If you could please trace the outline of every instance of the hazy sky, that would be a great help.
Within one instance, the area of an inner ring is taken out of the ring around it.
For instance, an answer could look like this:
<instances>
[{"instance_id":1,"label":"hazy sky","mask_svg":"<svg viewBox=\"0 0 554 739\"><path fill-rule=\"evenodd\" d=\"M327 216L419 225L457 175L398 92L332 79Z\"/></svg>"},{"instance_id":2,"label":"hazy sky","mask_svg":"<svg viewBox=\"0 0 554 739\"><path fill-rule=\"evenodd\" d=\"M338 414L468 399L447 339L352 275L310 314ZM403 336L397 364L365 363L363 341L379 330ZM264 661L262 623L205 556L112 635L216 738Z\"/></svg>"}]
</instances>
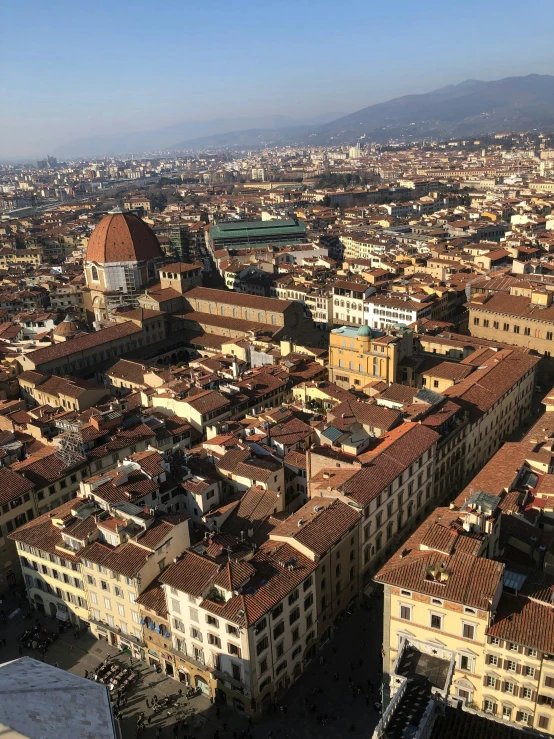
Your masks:
<instances>
[{"instance_id":1,"label":"hazy sky","mask_svg":"<svg viewBox=\"0 0 554 739\"><path fill-rule=\"evenodd\" d=\"M331 111L351 112L367 105L407 93L423 92L468 78L491 79L534 72L554 74L554 46L552 39L554 0L397 0L390 2L371 0L136 0L6 0L0 4L0 156L44 155L66 140L94 134L146 130L184 121L264 114L282 114L300 118Z\"/></svg>"}]
</instances>

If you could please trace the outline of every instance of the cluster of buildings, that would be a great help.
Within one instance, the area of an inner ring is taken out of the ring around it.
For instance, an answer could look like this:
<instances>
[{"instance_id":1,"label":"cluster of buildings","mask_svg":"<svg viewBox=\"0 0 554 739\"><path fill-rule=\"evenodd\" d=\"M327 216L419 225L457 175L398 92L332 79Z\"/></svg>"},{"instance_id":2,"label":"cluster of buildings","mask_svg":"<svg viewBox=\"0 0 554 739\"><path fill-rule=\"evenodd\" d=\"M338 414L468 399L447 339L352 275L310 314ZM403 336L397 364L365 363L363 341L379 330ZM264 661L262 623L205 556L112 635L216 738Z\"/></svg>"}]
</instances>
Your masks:
<instances>
[{"instance_id":1,"label":"cluster of buildings","mask_svg":"<svg viewBox=\"0 0 554 739\"><path fill-rule=\"evenodd\" d=\"M70 201L27 213L5 212L0 228L0 591L24 585L33 609L69 621L241 712L255 717L281 698L355 605L375 587L384 588L383 716L374 736L398 735L415 724L426 737L450 723L450 710L459 703L467 716L552 733L554 691L552 601L553 523L550 486L554 401L546 392L544 412L537 419L538 401L553 384L551 366L554 221L545 144L516 137L509 148L503 140L381 150L377 147L269 151L223 159L214 156L73 165L47 160L35 168L6 167L0 175L5 198L43 182L74 183ZM110 200L110 182L134 181L120 204ZM169 203L155 179L174 176ZM84 171L91 187L79 189Z\"/></svg>"}]
</instances>

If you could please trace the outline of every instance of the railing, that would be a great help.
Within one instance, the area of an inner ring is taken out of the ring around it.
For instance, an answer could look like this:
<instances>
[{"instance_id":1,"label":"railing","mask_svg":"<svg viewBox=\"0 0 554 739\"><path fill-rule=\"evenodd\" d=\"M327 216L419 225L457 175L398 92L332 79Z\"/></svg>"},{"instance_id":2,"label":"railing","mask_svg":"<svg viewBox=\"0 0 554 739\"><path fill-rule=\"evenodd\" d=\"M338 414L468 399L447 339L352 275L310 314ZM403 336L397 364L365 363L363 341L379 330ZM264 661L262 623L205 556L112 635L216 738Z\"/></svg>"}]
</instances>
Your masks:
<instances>
[{"instance_id":1,"label":"railing","mask_svg":"<svg viewBox=\"0 0 554 739\"><path fill-rule=\"evenodd\" d=\"M144 647L144 643L142 639L138 639L132 634L123 632L119 627L111 626L106 622L89 617L89 621L93 623L101 628L105 629L110 632L116 634L122 639L130 642L138 646Z\"/></svg>"},{"instance_id":2,"label":"railing","mask_svg":"<svg viewBox=\"0 0 554 739\"><path fill-rule=\"evenodd\" d=\"M382 739L386 734L385 730L393 717L407 689L408 680L403 677L399 679L399 686L388 705L372 735L372 739Z\"/></svg>"}]
</instances>

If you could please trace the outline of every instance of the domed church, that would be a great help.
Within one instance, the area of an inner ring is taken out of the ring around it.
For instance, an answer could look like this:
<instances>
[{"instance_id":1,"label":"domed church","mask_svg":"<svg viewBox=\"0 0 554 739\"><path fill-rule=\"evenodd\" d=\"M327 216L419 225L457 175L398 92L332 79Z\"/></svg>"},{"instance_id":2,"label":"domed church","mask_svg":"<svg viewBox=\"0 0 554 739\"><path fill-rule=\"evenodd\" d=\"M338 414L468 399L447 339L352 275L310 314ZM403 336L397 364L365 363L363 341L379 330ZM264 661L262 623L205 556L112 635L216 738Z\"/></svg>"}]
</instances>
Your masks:
<instances>
[{"instance_id":1,"label":"domed church","mask_svg":"<svg viewBox=\"0 0 554 739\"><path fill-rule=\"evenodd\" d=\"M98 321L106 319L112 308L122 305L138 306L138 296L143 293L147 285L158 279L158 270L163 264L163 253L154 232L135 214L116 208L103 217L94 230L88 242L85 259L85 272L86 286L83 297L88 319Z\"/></svg>"}]
</instances>

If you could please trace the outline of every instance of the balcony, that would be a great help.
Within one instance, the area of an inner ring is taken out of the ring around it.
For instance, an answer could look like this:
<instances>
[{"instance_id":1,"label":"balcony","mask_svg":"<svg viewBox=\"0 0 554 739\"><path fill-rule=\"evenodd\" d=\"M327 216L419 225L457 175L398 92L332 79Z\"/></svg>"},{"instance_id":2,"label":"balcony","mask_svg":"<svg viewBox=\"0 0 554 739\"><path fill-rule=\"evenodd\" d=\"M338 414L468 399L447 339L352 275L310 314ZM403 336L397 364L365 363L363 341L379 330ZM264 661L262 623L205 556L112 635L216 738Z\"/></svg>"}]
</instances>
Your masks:
<instances>
[{"instance_id":1,"label":"balcony","mask_svg":"<svg viewBox=\"0 0 554 739\"><path fill-rule=\"evenodd\" d=\"M123 639L132 643L137 646L144 647L144 642L133 635L129 633L122 632L119 627L111 626L107 623L101 620L98 620L90 616L89 617L89 621L99 627L117 635Z\"/></svg>"},{"instance_id":2,"label":"balcony","mask_svg":"<svg viewBox=\"0 0 554 739\"><path fill-rule=\"evenodd\" d=\"M207 671L212 671L212 668L207 665L204 661L198 660L187 654L173 647L169 651L173 654L178 657L183 661L190 663L194 667L200 670Z\"/></svg>"},{"instance_id":3,"label":"balcony","mask_svg":"<svg viewBox=\"0 0 554 739\"><path fill-rule=\"evenodd\" d=\"M250 697L250 694L247 688L242 681L238 680L234 678L227 672L222 671L218 669L213 668L211 671L214 677L221 681L228 682L232 687L235 690L247 697Z\"/></svg>"}]
</instances>

